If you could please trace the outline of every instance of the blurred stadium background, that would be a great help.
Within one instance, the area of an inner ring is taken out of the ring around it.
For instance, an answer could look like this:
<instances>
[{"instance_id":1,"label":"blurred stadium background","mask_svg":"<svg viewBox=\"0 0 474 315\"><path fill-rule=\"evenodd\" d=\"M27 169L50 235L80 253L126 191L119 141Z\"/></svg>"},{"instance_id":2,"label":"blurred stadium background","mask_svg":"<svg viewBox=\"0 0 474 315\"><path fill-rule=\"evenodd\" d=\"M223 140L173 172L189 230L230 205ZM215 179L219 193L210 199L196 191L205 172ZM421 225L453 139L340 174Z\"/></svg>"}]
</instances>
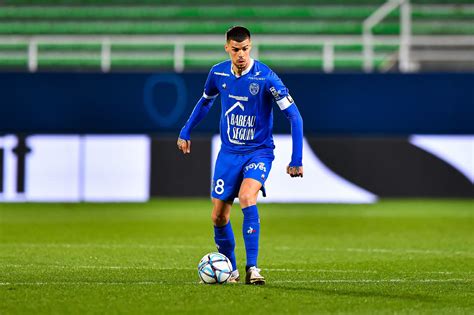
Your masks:
<instances>
[{"instance_id":1,"label":"blurred stadium background","mask_svg":"<svg viewBox=\"0 0 474 315\"><path fill-rule=\"evenodd\" d=\"M11 201L94 201L146 201L151 196L207 196L212 152L216 145L209 136L217 133L219 110L214 110L195 132L195 158L183 159L175 152L173 142L199 96L209 67L227 58L223 49L223 34L230 25L241 24L248 26L254 34L253 56L273 67L284 80L297 101L305 120L307 179L294 186L276 171L269 184L275 193L267 201L372 202L378 197L472 197L473 167L473 138L474 4L470 1L384 1L376 0L300 1L290 4L280 1L238 2L234 5L223 5L217 1L188 2L160 1L42 1L3 1L0 10L0 70L2 104L0 111L0 199ZM276 136L278 155L275 170L286 164L288 136ZM288 123L276 112L275 134L289 133ZM190 185L182 185L183 175Z\"/></svg>"},{"instance_id":2,"label":"blurred stadium background","mask_svg":"<svg viewBox=\"0 0 474 315\"><path fill-rule=\"evenodd\" d=\"M265 202L286 204L295 217L316 225L321 218L327 225L327 236L341 237L346 243L333 243L334 248L364 246L344 253L366 253L349 266L355 270L389 270L377 253L412 259L410 255L426 255L411 271L441 268L439 272L461 272L451 286L439 287L434 300L454 294L441 304L416 299L432 288L419 287L398 306L375 301L384 297L354 293L321 301L321 312L351 312L350 302L355 304L354 312L405 312L416 311L468 313L474 311L472 304L465 304L472 295L472 254L474 159L474 2L470 0L441 1L437 0L297 0L290 2L275 0L233 1L101 0L0 0L0 231L3 275L0 290L52 282L52 286L85 285L95 282L128 285L120 273L104 276L103 271L77 266L92 263L81 257L98 257L119 271L141 263L160 273L153 266L167 263L163 255L170 251L182 256L184 248L193 255L183 260L170 260L185 270L186 278L174 270L179 287L168 290L184 299L178 283L196 275L187 269L207 250L212 250L210 234L200 239L202 229L209 226L207 201L213 163L219 144L218 134L219 102L193 133L193 153L185 158L176 150L175 139L200 95L210 66L227 58L223 48L225 31L232 25L245 25L253 34L253 57L271 66L287 85L304 118L304 178L296 182L283 174L291 153L288 121L275 109L276 158L268 184ZM88 307L64 298L60 308L46 307L33 287L29 301L42 312L72 312L91 311ZM366 214L374 219L373 232L357 244L362 231L348 222L326 219L330 212L357 219L364 226ZM347 256L325 253L326 261L319 256L314 259L314 268L345 268ZM294 222L294 229L305 243L305 253L316 252L321 240ZM36 310L14 306L25 296L8 290L10 301L0 305L8 314ZM298 305L262 310L287 313L316 311L293 296ZM179 212L191 220L193 204L197 209L195 229L179 227ZM281 267L271 259L273 253L262 253L278 279L291 262ZM153 248L158 256L145 252L147 241L160 242L160 238L177 246ZM292 224L274 203L261 207L275 210L275 224ZM71 273L58 275L57 270L41 269L61 261ZM414 250L376 250L383 241ZM99 308L95 311L133 312L132 302L119 308ZM190 312L177 302L164 309L170 312ZM268 228L277 246L286 246L285 240ZM414 288L403 278L399 297ZM427 231L425 242L417 243L416 229L422 232ZM138 218L157 224L140 230ZM148 286L150 274L136 274ZM383 210L392 221L377 221ZM140 244L132 250L122 243L134 241ZM416 222L401 220L414 216L428 220ZM376 308L362 307L367 296ZM144 310L155 312L154 305L145 303ZM203 298L198 292L184 291L192 297ZM398 261L397 270L408 268L405 262ZM438 255L436 262L429 262L429 255ZM48 287L53 297L61 293ZM96 205L82 202L114 202ZM328 203L344 204L344 210ZM301 209L313 209L313 217ZM44 304L32 302L36 295ZM195 310L208 310L200 303ZM152 234L161 229L169 234ZM176 223L176 229L162 226ZM394 287L382 288L388 294ZM389 233L391 222L397 227ZM44 205L24 202L49 202ZM441 242L436 231L446 238ZM352 204L368 205L364 209Z\"/></svg>"},{"instance_id":3,"label":"blurred stadium background","mask_svg":"<svg viewBox=\"0 0 474 315\"><path fill-rule=\"evenodd\" d=\"M348 0L328 1L324 0L287 2L259 0L249 5L246 1L236 1L231 5L216 1L101 1L47 1L14 1L2 1L0 32L1 67L28 70L86 69L105 72L117 70L173 70L177 72L196 70L205 71L211 65L226 57L222 49L222 35L229 25L244 24L255 33L254 56L278 70L323 71L327 72L352 70L403 71L473 70L473 14L472 1L465 0L449 1L431 0L391 1L375 0L354 1Z\"/></svg>"}]
</instances>

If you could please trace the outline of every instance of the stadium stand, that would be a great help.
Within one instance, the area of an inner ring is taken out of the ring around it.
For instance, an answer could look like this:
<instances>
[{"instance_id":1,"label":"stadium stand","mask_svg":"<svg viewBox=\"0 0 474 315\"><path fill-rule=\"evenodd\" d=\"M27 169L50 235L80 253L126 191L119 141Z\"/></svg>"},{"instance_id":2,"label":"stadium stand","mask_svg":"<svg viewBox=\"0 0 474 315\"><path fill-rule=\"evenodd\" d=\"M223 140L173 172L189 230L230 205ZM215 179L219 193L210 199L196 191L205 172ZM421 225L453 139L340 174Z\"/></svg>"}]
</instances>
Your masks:
<instances>
[{"instance_id":1,"label":"stadium stand","mask_svg":"<svg viewBox=\"0 0 474 315\"><path fill-rule=\"evenodd\" d=\"M67 1L41 0L37 1L9 0L0 5L0 68L26 69L31 60L31 43L35 45L33 49L38 69L78 68L85 69L166 69L185 70L204 69L226 57L222 47L222 34L230 25L243 24L250 28L256 36L254 53L261 60L276 68L293 68L313 70L361 70L363 65L363 48L361 38L363 23L384 1L374 0L298 1L290 6L281 1L257 0L248 5L245 1L236 1L240 5L229 6L213 0L200 1L198 6L192 1L139 0L133 1L92 0L87 1L71 0ZM462 55L463 69L474 46L474 6L471 1L459 0L449 4L440 0L412 1L411 18L411 32L414 37L437 38L453 42L461 36L463 41L457 42L455 50L446 52L452 56ZM374 27L373 32L380 40L374 46L374 66L380 70L391 70L397 62L398 38L400 31L400 10L394 10L379 24ZM421 51L433 51L433 39L426 44L420 44ZM324 55L329 52L334 60L329 68L325 64ZM104 54L109 58L108 65L104 67ZM177 64L176 57L181 55L182 61ZM440 51L445 53L445 45L441 45ZM438 62L434 68L440 67Z\"/></svg>"}]
</instances>

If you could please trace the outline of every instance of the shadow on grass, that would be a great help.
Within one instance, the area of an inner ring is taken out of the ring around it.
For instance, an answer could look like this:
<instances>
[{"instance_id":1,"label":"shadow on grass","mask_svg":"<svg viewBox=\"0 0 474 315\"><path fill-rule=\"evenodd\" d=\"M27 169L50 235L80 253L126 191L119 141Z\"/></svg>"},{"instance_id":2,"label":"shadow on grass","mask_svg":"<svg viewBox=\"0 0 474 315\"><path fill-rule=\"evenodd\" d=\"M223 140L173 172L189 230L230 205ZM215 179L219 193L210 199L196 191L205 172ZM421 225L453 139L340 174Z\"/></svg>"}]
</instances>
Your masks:
<instances>
[{"instance_id":1,"label":"shadow on grass","mask_svg":"<svg viewBox=\"0 0 474 315\"><path fill-rule=\"evenodd\" d=\"M328 296L355 297L360 297L365 298L372 297L390 299L409 300L413 301L428 302L439 302L438 298L421 294L405 293L385 292L381 290L363 290L343 288L322 288L318 287L312 288L306 287L300 286L302 287L287 286L275 284L271 284L266 286L267 289L277 291L281 291L288 292L293 291L303 293L303 292L314 293L318 293L323 294Z\"/></svg>"}]
</instances>

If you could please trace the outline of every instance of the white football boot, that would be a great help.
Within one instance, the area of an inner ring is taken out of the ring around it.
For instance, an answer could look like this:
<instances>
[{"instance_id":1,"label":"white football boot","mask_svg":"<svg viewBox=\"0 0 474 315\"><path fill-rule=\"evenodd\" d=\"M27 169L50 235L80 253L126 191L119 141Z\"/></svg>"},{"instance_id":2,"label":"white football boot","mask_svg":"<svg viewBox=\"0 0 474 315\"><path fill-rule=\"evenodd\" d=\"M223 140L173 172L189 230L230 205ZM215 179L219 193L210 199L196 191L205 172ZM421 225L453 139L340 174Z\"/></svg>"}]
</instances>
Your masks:
<instances>
[{"instance_id":1,"label":"white football boot","mask_svg":"<svg viewBox=\"0 0 474 315\"><path fill-rule=\"evenodd\" d=\"M253 266L254 267L250 267L247 271L245 284L265 285L265 279L260 273L261 270Z\"/></svg>"},{"instance_id":2,"label":"white football boot","mask_svg":"<svg viewBox=\"0 0 474 315\"><path fill-rule=\"evenodd\" d=\"M231 275L227 281L227 283L238 283L240 281L240 277L239 272L238 270L233 270L235 271L232 271Z\"/></svg>"}]
</instances>

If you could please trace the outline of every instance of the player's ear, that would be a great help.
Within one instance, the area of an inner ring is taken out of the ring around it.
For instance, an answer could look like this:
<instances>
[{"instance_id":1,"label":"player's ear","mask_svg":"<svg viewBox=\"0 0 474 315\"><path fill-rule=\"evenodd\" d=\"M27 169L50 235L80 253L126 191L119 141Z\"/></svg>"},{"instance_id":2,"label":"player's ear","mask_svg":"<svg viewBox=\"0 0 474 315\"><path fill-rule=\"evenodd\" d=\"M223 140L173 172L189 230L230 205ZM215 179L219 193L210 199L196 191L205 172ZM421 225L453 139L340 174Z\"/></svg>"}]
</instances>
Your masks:
<instances>
[{"instance_id":1,"label":"player's ear","mask_svg":"<svg viewBox=\"0 0 474 315\"><path fill-rule=\"evenodd\" d=\"M225 50L228 54L229 50L228 43L226 41L226 45L225 43L224 47Z\"/></svg>"}]
</instances>

